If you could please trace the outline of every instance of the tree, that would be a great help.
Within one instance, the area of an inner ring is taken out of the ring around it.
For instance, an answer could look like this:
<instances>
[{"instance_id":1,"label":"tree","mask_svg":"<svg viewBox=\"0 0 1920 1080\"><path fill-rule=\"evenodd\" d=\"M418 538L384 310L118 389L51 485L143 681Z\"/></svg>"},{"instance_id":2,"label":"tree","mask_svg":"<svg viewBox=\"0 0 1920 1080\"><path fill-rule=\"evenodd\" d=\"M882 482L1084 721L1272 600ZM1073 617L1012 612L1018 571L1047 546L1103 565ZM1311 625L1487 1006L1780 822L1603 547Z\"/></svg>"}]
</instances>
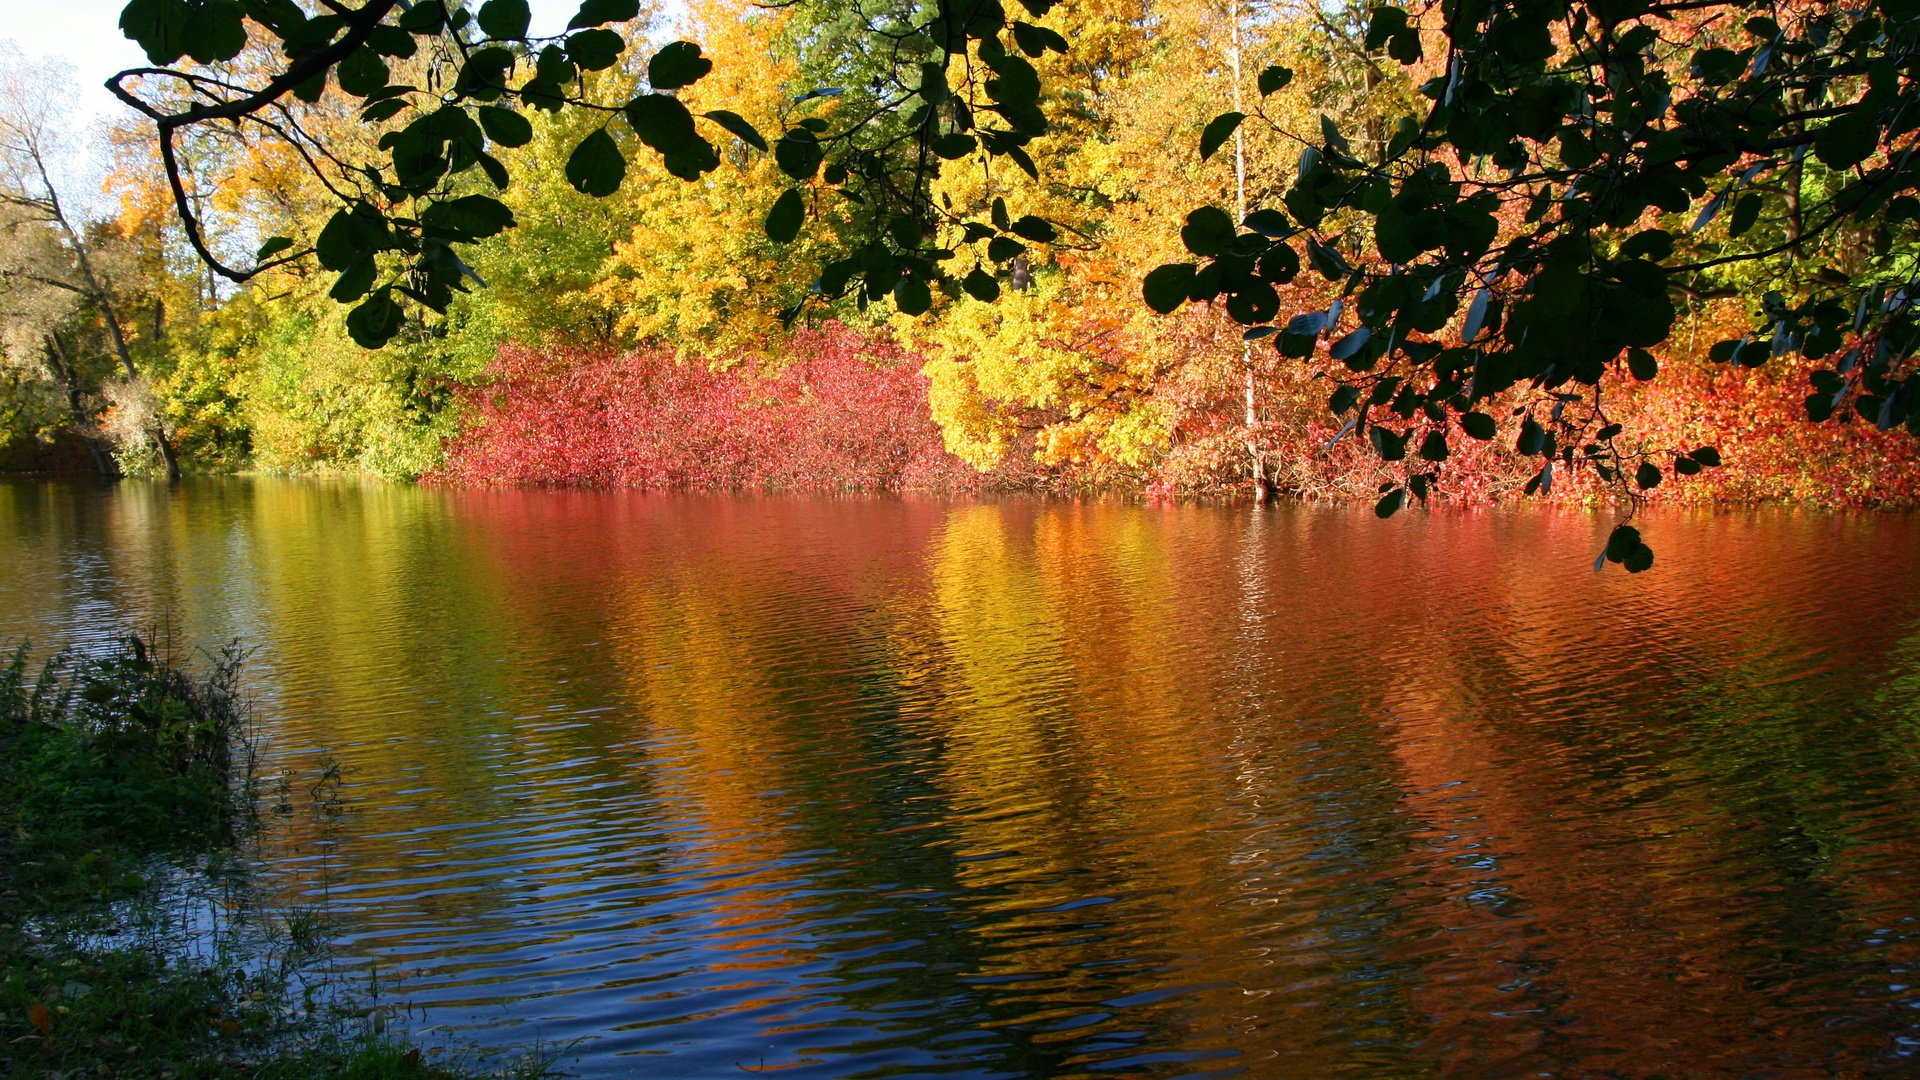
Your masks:
<instances>
[{"instance_id":1,"label":"tree","mask_svg":"<svg viewBox=\"0 0 1920 1080\"><path fill-rule=\"evenodd\" d=\"M941 161L984 154L1036 171L1025 146L1046 127L1032 57L1067 48L1056 33L1010 18L998 0L839 4L825 7L855 21L880 47L832 72L859 76L860 86L821 86L800 94L795 106L845 97L859 104L831 112L793 108L772 141L738 113L719 108L694 115L678 93L708 74L713 64L693 42L674 42L656 51L645 67L648 89L622 102L596 100L582 75L619 64L628 41L612 28L639 15L637 0L585 0L562 36L531 38L526 0L486 0L474 10L440 0L333 3L312 15L291 0L130 0L120 24L155 65L116 74L108 88L154 124L161 161L189 244L217 272L236 282L311 254L337 277L332 296L356 304L348 326L355 340L373 348L398 334L407 301L441 312L474 275L461 250L514 224L513 214L482 186L505 190L512 176L494 151L530 140L529 110L583 112L601 119L570 151L565 176L579 192L603 197L619 189L628 172L627 134L652 150L669 173L692 182L720 166L714 136L769 153L792 184L769 211L766 232L777 242L792 241L806 222L807 185L816 183L861 206L872 227L822 268L822 294L892 301L911 314L928 309L934 288L959 294L959 280L942 265L1003 235L998 227L945 211L929 195ZM255 128L290 147L323 180L340 205L308 251L289 237L268 237L245 268L232 265L209 242L179 161L180 140L222 123ZM320 101L330 87L358 102L362 121L382 131L375 156L341 155L303 128L296 105ZM251 79L224 67L253 45L278 53L276 69ZM394 63L418 57L425 84L396 81ZM1036 18L1054 1L1021 0Z\"/></svg>"},{"instance_id":2,"label":"tree","mask_svg":"<svg viewBox=\"0 0 1920 1080\"><path fill-rule=\"evenodd\" d=\"M1283 148L1298 160L1277 198L1249 186L1245 213L1209 203L1188 213L1180 236L1192 258L1145 274L1143 297L1156 312L1215 302L1283 360L1341 366L1329 403L1352 437L1400 471L1377 505L1383 517L1428 494L1459 440L1502 437L1539 462L1529 491L1583 469L1615 486L1631 514L1649 488L1720 463L1713 447L1646 445L1609 416L1607 388L1656 376L1655 348L1702 302L1755 294L1752 331L1714 347L1717 362L1754 366L1790 352L1819 360L1807 412L1920 430L1909 378L1920 336L1914 293L1920 6L1898 0L1848 7L1823 2L1450 0L1420 9L1299 4L1296 18L1319 27L1321 60L1269 64L1199 136L1203 157L1231 143L1238 159ZM153 121L178 211L199 254L236 280L258 271L219 264L200 233L171 146L182 133L218 123L253 125L297 150L340 203L313 244L359 341L377 345L399 332L402 298L441 310L471 273L458 251L513 224L513 214L486 190L512 180L493 148L526 142L528 108L600 118L567 154L565 177L583 194L610 194L626 176L629 140L647 145L670 175L699 180L720 166L716 137L740 152L766 152L791 184L771 202L762 229L775 244L791 243L824 206L855 205L857 224L822 246L816 296L891 303L907 315L1026 279L1062 234L1053 220L993 214L996 202L950 196L954 164L988 163L1037 178L1064 104L1044 93L1041 59L1070 49L1059 30L1012 17L999 0L805 0L792 8L832 40L860 34L875 47L804 54L800 69L825 83L795 94L773 137L724 107L693 114L685 99L712 63L689 41L660 48L646 65L647 88L624 102L597 102L579 73L617 64L626 42L607 27L638 12L633 2L586 0L566 35L532 40L524 0L487 0L471 13L457 5L368 0L309 15L288 0L132 0L121 23L158 67L121 74L112 86ZM321 100L332 80L378 134L378 155L338 157L302 132L289 102ZM1300 116L1304 96L1282 90L1312 63L1372 111ZM219 66L253 43L270 48L277 64L251 81L226 78ZM1624 522L1601 558L1645 570L1653 555ZM1397 65L1420 91L1404 110L1379 90ZM262 245L258 265L274 266L301 254L290 237ZM390 62L419 54L425 83L397 81ZM1230 59L1244 22L1237 4L1228 12ZM172 97L136 94L137 80L171 88ZM1305 311L1292 305L1314 292L1334 298ZM1052 0L1021 0L1036 21Z\"/></svg>"},{"instance_id":3,"label":"tree","mask_svg":"<svg viewBox=\"0 0 1920 1080\"><path fill-rule=\"evenodd\" d=\"M5 275L45 289L63 291L97 315L125 381L129 402L145 401L143 377L133 356L133 330L127 324L111 245L113 230L90 230L69 209L57 183L54 162L58 152L60 104L57 95L64 80L57 69L29 64L10 56L5 79L0 81L0 204L10 208L22 223L38 223L46 232L27 230L25 245L13 249L20 257L4 271ZM159 454L169 480L179 477L179 465L165 427L156 412L140 409L149 414L135 418ZM66 375L64 379L79 422L76 382L72 374L74 360L51 328L47 346ZM42 241L50 236L59 246L50 252Z\"/></svg>"},{"instance_id":4,"label":"tree","mask_svg":"<svg viewBox=\"0 0 1920 1080\"><path fill-rule=\"evenodd\" d=\"M102 478L114 478L119 472L100 435L94 400L99 388L100 372L83 369L81 350L77 347L80 298L74 291L51 283L65 281L72 262L45 221L12 205L0 205L0 370L5 370L5 421L0 428L7 436L34 434L57 425L60 413L83 440Z\"/></svg>"},{"instance_id":5,"label":"tree","mask_svg":"<svg viewBox=\"0 0 1920 1080\"><path fill-rule=\"evenodd\" d=\"M1790 351L1832 363L1814 375L1809 417L1823 421L1847 406L1871 423L1920 430L1909 381L1920 330L1915 308L1915 139L1920 7L1894 1L1875 5L1609 2L1568 5L1481 2L1450 3L1417 15L1396 7L1373 8L1364 44L1423 76L1421 105L1378 147L1328 114L1308 133L1269 122L1269 131L1302 145L1299 175L1282 202L1237 219L1214 206L1193 210L1182 233L1195 262L1168 264L1146 278L1145 297L1158 311L1221 298L1252 333L1273 334L1283 355L1306 359L1321 349L1349 370L1329 403L1386 460L1408 463L1378 503L1383 517L1426 494L1452 439L1496 437L1496 410L1512 410L1517 451L1541 461L1528 491L1550 488L1556 469L1590 468L1624 495L1630 510L1671 471L1687 475L1721 463L1712 447L1652 447L1635 442L1607 415L1606 387L1657 374L1654 356L1690 303L1747 290L1763 293L1751 332L1714 346L1715 361L1753 366ZM1342 300L1321 311L1275 313L1269 297L1307 270L1339 285ZM1653 556L1631 525L1620 524L1601 557L1638 572ZM1222 114L1209 137L1268 117ZM1282 87L1291 73L1278 67L1261 74L1263 93Z\"/></svg>"}]
</instances>

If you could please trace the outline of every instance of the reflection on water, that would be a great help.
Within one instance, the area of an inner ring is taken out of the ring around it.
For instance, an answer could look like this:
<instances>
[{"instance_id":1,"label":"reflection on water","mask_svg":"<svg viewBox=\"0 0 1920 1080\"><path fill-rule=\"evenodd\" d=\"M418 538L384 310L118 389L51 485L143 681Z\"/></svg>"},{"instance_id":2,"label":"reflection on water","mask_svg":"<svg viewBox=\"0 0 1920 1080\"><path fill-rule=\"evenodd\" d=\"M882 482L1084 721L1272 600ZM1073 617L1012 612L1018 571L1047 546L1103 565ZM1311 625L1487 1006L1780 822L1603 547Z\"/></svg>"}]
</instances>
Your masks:
<instances>
[{"instance_id":1,"label":"reflection on water","mask_svg":"<svg viewBox=\"0 0 1920 1080\"><path fill-rule=\"evenodd\" d=\"M1641 578L1586 570L1608 523L1579 514L1445 513L1382 524L1363 511L461 492L257 481L97 490L0 484L0 635L71 641L131 620L199 644L244 637L278 761L300 771L337 755L354 808L330 838L290 823L273 862L279 889L328 904L350 953L416 1006L425 1038L570 1046L566 1064L583 1074L720 1076L764 1068L817 1077L902 1075L1826 1075L1915 1068L1920 1032L1920 533L1915 521L1773 514L1655 517L1643 526L1661 561Z\"/></svg>"}]
</instances>

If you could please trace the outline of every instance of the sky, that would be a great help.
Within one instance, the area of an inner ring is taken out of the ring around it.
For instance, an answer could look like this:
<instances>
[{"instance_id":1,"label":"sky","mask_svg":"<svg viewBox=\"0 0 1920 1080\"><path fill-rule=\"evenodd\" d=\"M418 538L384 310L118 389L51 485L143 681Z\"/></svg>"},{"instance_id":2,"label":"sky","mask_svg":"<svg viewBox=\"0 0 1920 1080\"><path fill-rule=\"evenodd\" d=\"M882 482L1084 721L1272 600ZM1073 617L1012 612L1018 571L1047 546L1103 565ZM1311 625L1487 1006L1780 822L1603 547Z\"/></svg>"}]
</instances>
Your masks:
<instances>
[{"instance_id":1,"label":"sky","mask_svg":"<svg viewBox=\"0 0 1920 1080\"><path fill-rule=\"evenodd\" d=\"M144 54L117 28L120 11L127 0L0 0L0 42L9 41L29 60L52 59L71 67L74 134L71 159L64 165L62 180L94 209L103 155L84 134L130 112L102 84L114 72L146 64ZM534 35L557 33L578 8L580 0L529 0L533 15L531 30Z\"/></svg>"}]
</instances>

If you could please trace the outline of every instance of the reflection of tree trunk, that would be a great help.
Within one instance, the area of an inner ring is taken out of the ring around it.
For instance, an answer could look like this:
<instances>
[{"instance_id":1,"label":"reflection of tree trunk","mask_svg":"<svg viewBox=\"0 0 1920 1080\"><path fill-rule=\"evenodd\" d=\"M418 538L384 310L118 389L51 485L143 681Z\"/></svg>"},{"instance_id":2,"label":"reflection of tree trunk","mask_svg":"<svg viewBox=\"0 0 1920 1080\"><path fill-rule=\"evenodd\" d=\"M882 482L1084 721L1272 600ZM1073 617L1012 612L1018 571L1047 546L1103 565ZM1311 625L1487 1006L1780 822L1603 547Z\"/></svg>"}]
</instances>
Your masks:
<instances>
[{"instance_id":1,"label":"reflection of tree trunk","mask_svg":"<svg viewBox=\"0 0 1920 1080\"><path fill-rule=\"evenodd\" d=\"M46 342L56 370L64 388L74 425L87 447L103 480L112 480L118 478L118 470L111 456L95 433L93 423L83 407L76 369L63 343L57 334L47 334Z\"/></svg>"}]
</instances>

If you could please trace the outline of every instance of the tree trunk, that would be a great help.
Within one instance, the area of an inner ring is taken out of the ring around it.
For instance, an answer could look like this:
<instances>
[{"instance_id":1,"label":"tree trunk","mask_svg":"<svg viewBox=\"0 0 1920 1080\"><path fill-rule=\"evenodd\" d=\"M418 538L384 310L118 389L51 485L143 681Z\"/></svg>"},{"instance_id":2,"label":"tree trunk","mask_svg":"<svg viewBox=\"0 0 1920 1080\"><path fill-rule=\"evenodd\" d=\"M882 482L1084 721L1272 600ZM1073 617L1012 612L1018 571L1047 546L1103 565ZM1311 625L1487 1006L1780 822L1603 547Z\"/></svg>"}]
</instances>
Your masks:
<instances>
[{"instance_id":1,"label":"tree trunk","mask_svg":"<svg viewBox=\"0 0 1920 1080\"><path fill-rule=\"evenodd\" d=\"M125 375L131 381L138 381L140 377L132 358L126 336L110 300L97 283L84 254L78 260L90 286L96 289L95 303L99 308ZM149 433L163 461L168 482L179 481L181 474L177 458L161 418L156 414L151 418L152 424Z\"/></svg>"},{"instance_id":2,"label":"tree trunk","mask_svg":"<svg viewBox=\"0 0 1920 1080\"><path fill-rule=\"evenodd\" d=\"M110 481L119 479L119 471L111 456L93 430L92 419L88 417L82 404L76 369L66 351L64 344L56 334L49 334L46 338L49 354L53 358L56 371L63 385L75 427L85 443L103 480Z\"/></svg>"},{"instance_id":3,"label":"tree trunk","mask_svg":"<svg viewBox=\"0 0 1920 1080\"><path fill-rule=\"evenodd\" d=\"M1242 340L1242 370L1244 385L1244 421L1252 495L1256 504L1265 503L1270 490L1258 434L1259 416L1256 382L1251 341ZM1230 59L1233 107L1236 112L1245 113L1242 68L1241 0L1230 0L1229 9L1230 30ZM1235 170L1236 226L1245 221L1247 213L1245 140L1243 130L1237 126L1234 132L1234 166Z\"/></svg>"},{"instance_id":4,"label":"tree trunk","mask_svg":"<svg viewBox=\"0 0 1920 1080\"><path fill-rule=\"evenodd\" d=\"M87 297L99 308L123 371L129 381L138 381L139 373L133 361L123 325L114 309L112 298L93 268L86 239L66 216L46 164L36 148L31 153L46 191L46 210L71 243L75 259L87 287ZM149 433L163 461L169 482L180 480L180 470L176 455L160 418L155 415Z\"/></svg>"}]
</instances>

